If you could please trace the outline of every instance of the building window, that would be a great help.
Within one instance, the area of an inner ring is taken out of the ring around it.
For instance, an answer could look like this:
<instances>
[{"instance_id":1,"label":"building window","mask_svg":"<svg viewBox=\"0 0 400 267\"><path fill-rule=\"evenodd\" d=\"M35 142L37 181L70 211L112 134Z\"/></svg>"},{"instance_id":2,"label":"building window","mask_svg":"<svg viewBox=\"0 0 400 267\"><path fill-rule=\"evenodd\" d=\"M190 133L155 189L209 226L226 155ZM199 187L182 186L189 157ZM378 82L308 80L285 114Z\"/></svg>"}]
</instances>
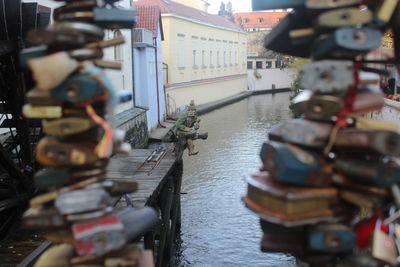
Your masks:
<instances>
[{"instance_id":1,"label":"building window","mask_svg":"<svg viewBox=\"0 0 400 267\"><path fill-rule=\"evenodd\" d=\"M182 39L180 40L178 40L178 67L180 68L184 68L185 66L185 58L184 51L185 49L184 44L184 40Z\"/></svg>"},{"instance_id":2,"label":"building window","mask_svg":"<svg viewBox=\"0 0 400 267\"><path fill-rule=\"evenodd\" d=\"M244 21L247 23L250 21L249 18L245 18Z\"/></svg>"},{"instance_id":3,"label":"building window","mask_svg":"<svg viewBox=\"0 0 400 267\"><path fill-rule=\"evenodd\" d=\"M193 50L193 67L197 67L196 62L196 50Z\"/></svg>"},{"instance_id":4,"label":"building window","mask_svg":"<svg viewBox=\"0 0 400 267\"><path fill-rule=\"evenodd\" d=\"M213 65L213 51L210 51L210 61L209 59L210 67L214 66Z\"/></svg>"},{"instance_id":5,"label":"building window","mask_svg":"<svg viewBox=\"0 0 400 267\"><path fill-rule=\"evenodd\" d=\"M123 46L122 44L114 47L114 60L117 61L123 61ZM116 38L122 36L122 32L121 34L120 30L115 30L113 34L113 37Z\"/></svg>"},{"instance_id":6,"label":"building window","mask_svg":"<svg viewBox=\"0 0 400 267\"><path fill-rule=\"evenodd\" d=\"M238 64L237 51L235 51L235 65L239 65Z\"/></svg>"},{"instance_id":7,"label":"building window","mask_svg":"<svg viewBox=\"0 0 400 267\"><path fill-rule=\"evenodd\" d=\"M256 69L261 69L262 67L262 61L256 61Z\"/></svg>"},{"instance_id":8,"label":"building window","mask_svg":"<svg viewBox=\"0 0 400 267\"><path fill-rule=\"evenodd\" d=\"M202 50L202 67L205 67L205 52L206 51Z\"/></svg>"},{"instance_id":9,"label":"building window","mask_svg":"<svg viewBox=\"0 0 400 267\"><path fill-rule=\"evenodd\" d=\"M225 67L227 63L226 60L226 51L224 51L223 56L223 61Z\"/></svg>"},{"instance_id":10,"label":"building window","mask_svg":"<svg viewBox=\"0 0 400 267\"><path fill-rule=\"evenodd\" d=\"M247 61L247 69L253 69L253 62L251 61Z\"/></svg>"},{"instance_id":11,"label":"building window","mask_svg":"<svg viewBox=\"0 0 400 267\"><path fill-rule=\"evenodd\" d=\"M232 65L232 52L229 52L229 64Z\"/></svg>"},{"instance_id":12,"label":"building window","mask_svg":"<svg viewBox=\"0 0 400 267\"><path fill-rule=\"evenodd\" d=\"M272 61L266 61L266 63L265 68L268 69L272 68Z\"/></svg>"},{"instance_id":13,"label":"building window","mask_svg":"<svg viewBox=\"0 0 400 267\"><path fill-rule=\"evenodd\" d=\"M263 18L259 18L258 21L260 23L261 23L265 20Z\"/></svg>"},{"instance_id":14,"label":"building window","mask_svg":"<svg viewBox=\"0 0 400 267\"><path fill-rule=\"evenodd\" d=\"M219 68L220 64L220 51L217 51L217 65Z\"/></svg>"}]
</instances>

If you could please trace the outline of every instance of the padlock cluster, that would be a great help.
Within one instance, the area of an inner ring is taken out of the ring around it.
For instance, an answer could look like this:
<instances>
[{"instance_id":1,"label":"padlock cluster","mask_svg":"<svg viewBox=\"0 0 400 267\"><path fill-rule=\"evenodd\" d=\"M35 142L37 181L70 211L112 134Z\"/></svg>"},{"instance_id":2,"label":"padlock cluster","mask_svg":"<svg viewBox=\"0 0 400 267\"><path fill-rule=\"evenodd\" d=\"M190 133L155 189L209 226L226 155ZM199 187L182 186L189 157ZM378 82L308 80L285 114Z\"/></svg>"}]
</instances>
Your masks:
<instances>
[{"instance_id":1,"label":"padlock cluster","mask_svg":"<svg viewBox=\"0 0 400 267\"><path fill-rule=\"evenodd\" d=\"M398 126L369 119L367 115L372 112L381 110L385 102L379 87L380 80L379 75L387 75L386 71L368 63L383 63L398 62L399 58L386 58L379 61L368 60L367 53L380 47L383 34L390 29L396 34L400 26L397 20L400 13L399 0L360 1L356 0L345 0L263 1L253 0L253 5L264 9L293 8L293 12L280 22L266 38L265 47L292 56L310 57L312 62L304 66L299 73L300 93L293 100L292 107L302 118L282 122L268 132L268 140L263 144L260 155L263 164L260 173L248 176L248 192L243 199L247 207L259 215L264 235L261 244L262 251L288 253L313 266L382 266L386 264L394 266L400 264L400 225L396 222L400 217L400 166L398 162L400 154L400 138ZM395 36L395 46L400 45Z\"/></svg>"},{"instance_id":2,"label":"padlock cluster","mask_svg":"<svg viewBox=\"0 0 400 267\"><path fill-rule=\"evenodd\" d=\"M104 71L104 68L121 69L120 63L102 60L104 48L124 44L123 36L104 41L105 29L133 28L135 24L135 12L131 9L121 9L114 6L116 0L69 0L62 6L54 10L54 23L48 29L31 31L26 40L35 47L23 50L20 56L20 66L31 70L36 86L27 92L23 113L28 119L41 119L44 136L39 142L36 148L36 159L44 168L35 175L36 186L41 193L30 201L30 207L23 216L23 223L26 228L43 230L47 240L55 244L41 256L35 266L53 266L61 262L70 265L123 266L138 266L143 247L130 243L140 237L156 224L158 220L157 212L153 208L146 207L140 210L125 208L115 211L113 207L121 196L136 191L138 186L136 182L106 177L106 170L110 157L116 153L130 153L131 146L123 142L125 133L112 128L106 118L110 118L118 102L117 94Z\"/></svg>"}]
</instances>

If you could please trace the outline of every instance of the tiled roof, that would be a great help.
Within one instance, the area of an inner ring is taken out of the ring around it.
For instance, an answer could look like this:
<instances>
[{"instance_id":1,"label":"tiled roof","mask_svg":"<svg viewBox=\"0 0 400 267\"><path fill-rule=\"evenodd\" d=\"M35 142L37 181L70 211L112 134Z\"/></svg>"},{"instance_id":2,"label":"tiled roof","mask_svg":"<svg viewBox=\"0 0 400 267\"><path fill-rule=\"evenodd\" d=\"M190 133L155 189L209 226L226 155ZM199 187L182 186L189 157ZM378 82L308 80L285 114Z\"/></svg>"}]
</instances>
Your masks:
<instances>
[{"instance_id":1,"label":"tiled roof","mask_svg":"<svg viewBox=\"0 0 400 267\"><path fill-rule=\"evenodd\" d=\"M217 26L228 28L239 31L242 31L241 27L221 16L210 14L191 7L187 6L168 0L140 0L132 3L135 7L145 5L155 5L160 7L162 13L174 14L191 19L211 24Z\"/></svg>"},{"instance_id":2,"label":"tiled roof","mask_svg":"<svg viewBox=\"0 0 400 267\"><path fill-rule=\"evenodd\" d=\"M163 40L162 26L161 21L161 11L159 6L152 6L146 5L148 6L136 6L136 14L138 18L138 23L136 24L136 28L141 28L149 30L153 32L153 37L156 38L158 34L158 26L160 26L161 35Z\"/></svg>"},{"instance_id":3,"label":"tiled roof","mask_svg":"<svg viewBox=\"0 0 400 267\"><path fill-rule=\"evenodd\" d=\"M234 16L236 25L240 25L240 18L241 20L241 25L245 28L272 28L282 19L290 12L249 12L245 13L235 13Z\"/></svg>"}]
</instances>

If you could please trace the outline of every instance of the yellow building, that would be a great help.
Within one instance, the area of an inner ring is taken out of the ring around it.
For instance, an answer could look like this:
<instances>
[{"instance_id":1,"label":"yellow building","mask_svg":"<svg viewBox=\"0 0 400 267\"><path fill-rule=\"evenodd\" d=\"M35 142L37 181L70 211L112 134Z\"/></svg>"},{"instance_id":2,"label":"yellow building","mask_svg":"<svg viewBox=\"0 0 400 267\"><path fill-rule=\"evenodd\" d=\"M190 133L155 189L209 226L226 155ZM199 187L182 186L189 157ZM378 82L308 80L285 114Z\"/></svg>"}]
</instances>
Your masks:
<instances>
[{"instance_id":1,"label":"yellow building","mask_svg":"<svg viewBox=\"0 0 400 267\"><path fill-rule=\"evenodd\" d=\"M142 0L134 3L136 5L158 5L161 9L164 34L163 51L164 73L168 110L170 112L184 108L193 98L197 104L204 104L230 97L247 90L247 73L246 66L247 34L238 26L223 17L215 15L171 1L163 0Z\"/></svg>"}]
</instances>

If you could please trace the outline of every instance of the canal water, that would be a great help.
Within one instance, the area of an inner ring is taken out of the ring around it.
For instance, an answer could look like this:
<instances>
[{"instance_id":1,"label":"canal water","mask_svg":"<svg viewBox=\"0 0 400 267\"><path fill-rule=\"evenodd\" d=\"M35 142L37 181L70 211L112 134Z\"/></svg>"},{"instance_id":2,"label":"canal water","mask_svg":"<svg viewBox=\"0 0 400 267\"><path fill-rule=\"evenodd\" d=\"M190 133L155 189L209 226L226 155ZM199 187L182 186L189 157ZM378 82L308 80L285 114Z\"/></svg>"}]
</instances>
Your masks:
<instances>
[{"instance_id":1,"label":"canal water","mask_svg":"<svg viewBox=\"0 0 400 267\"><path fill-rule=\"evenodd\" d=\"M205 141L199 140L195 141L196 148L200 151L199 155L190 157L184 156L184 172L182 188L182 233L175 266L295 266L294 258L288 255L280 254L268 254L260 252L261 231L258 217L246 208L241 200L246 191L245 175L256 172L260 166L259 151L269 129L281 121L290 119L289 100L289 93L254 96L212 112L201 117L200 130L209 132L209 139Z\"/></svg>"}]
</instances>

